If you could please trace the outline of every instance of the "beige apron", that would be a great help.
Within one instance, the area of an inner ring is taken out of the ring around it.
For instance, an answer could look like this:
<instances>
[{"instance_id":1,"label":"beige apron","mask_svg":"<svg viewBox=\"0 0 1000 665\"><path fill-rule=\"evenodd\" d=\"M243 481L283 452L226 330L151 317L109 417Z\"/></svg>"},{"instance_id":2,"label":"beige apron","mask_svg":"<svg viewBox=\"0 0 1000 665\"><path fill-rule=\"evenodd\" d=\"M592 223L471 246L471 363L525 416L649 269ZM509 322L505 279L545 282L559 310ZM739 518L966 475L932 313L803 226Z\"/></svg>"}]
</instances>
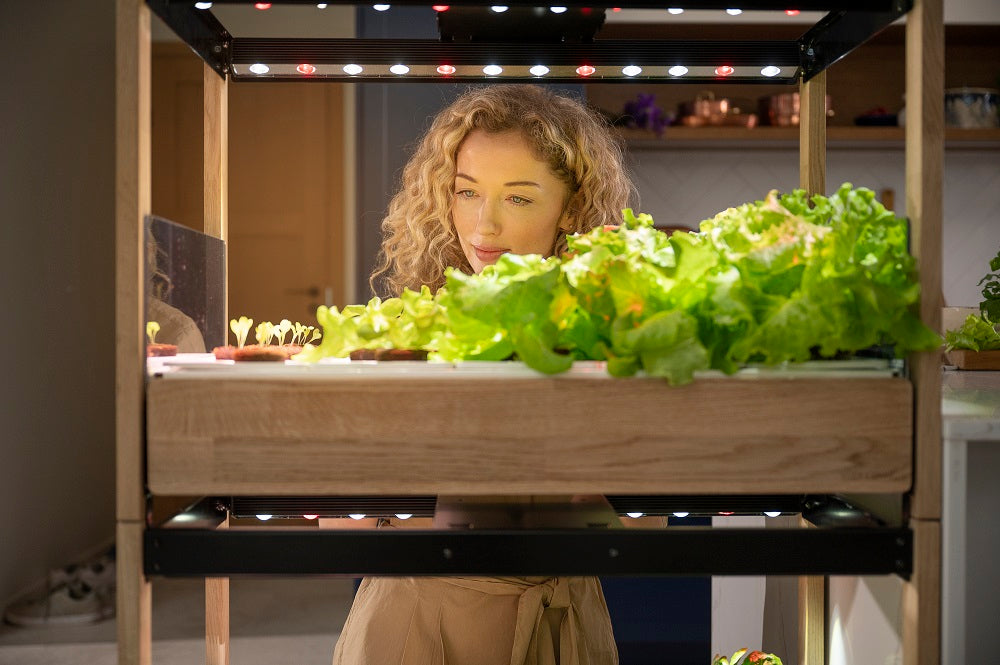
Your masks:
<instances>
[{"instance_id":1,"label":"beige apron","mask_svg":"<svg viewBox=\"0 0 1000 665\"><path fill-rule=\"evenodd\" d=\"M618 657L608 612L599 580L595 577L520 578L421 577L417 578L370 577L363 580L334 652L333 665L617 665Z\"/></svg>"}]
</instances>

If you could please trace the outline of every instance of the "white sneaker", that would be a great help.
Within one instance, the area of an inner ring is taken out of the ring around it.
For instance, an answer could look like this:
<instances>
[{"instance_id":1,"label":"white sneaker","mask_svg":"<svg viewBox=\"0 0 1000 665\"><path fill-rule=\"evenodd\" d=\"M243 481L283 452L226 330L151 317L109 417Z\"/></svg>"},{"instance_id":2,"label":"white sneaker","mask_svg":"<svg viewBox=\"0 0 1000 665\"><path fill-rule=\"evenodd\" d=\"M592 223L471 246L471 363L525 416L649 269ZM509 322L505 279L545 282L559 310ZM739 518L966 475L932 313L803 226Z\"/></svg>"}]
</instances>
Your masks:
<instances>
[{"instance_id":1,"label":"white sneaker","mask_svg":"<svg viewBox=\"0 0 1000 665\"><path fill-rule=\"evenodd\" d=\"M115 569L114 548L89 561L49 571L47 589L42 592L26 596L11 603L4 612L4 621L19 626L67 625L97 622L115 616Z\"/></svg>"},{"instance_id":2,"label":"white sneaker","mask_svg":"<svg viewBox=\"0 0 1000 665\"><path fill-rule=\"evenodd\" d=\"M48 589L53 590L60 586L79 579L96 588L108 586L114 586L116 580L115 573L115 553L113 547L90 560L71 564L64 567L50 570L48 574Z\"/></svg>"},{"instance_id":3,"label":"white sneaker","mask_svg":"<svg viewBox=\"0 0 1000 665\"><path fill-rule=\"evenodd\" d=\"M13 625L26 627L35 626L80 624L97 622L112 617L115 610L114 587L98 589L80 580L75 580L40 595L22 599L11 604L4 613L4 620Z\"/></svg>"}]
</instances>

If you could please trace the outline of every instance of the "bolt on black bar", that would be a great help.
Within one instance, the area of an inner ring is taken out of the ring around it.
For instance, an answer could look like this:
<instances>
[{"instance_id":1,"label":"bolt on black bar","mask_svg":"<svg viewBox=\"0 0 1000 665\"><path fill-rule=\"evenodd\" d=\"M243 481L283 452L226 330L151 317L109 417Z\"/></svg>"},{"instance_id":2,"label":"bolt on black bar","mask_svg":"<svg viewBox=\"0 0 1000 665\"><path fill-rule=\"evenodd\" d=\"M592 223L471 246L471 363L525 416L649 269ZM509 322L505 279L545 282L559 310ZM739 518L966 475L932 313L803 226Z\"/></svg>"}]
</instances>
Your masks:
<instances>
[{"instance_id":1,"label":"bolt on black bar","mask_svg":"<svg viewBox=\"0 0 1000 665\"><path fill-rule=\"evenodd\" d=\"M230 60L229 49L232 39L230 34L211 12L195 9L193 4L166 0L145 0L152 11L158 16L214 70L224 79L228 71L228 64Z\"/></svg>"},{"instance_id":2,"label":"bolt on black bar","mask_svg":"<svg viewBox=\"0 0 1000 665\"><path fill-rule=\"evenodd\" d=\"M912 9L913 4L912 0L895 0L891 8L884 11L838 11L832 12L819 21L799 39L802 51L803 80L807 81L839 60Z\"/></svg>"},{"instance_id":3,"label":"bolt on black bar","mask_svg":"<svg viewBox=\"0 0 1000 665\"><path fill-rule=\"evenodd\" d=\"M894 574L907 579L912 571L912 532L899 528L859 529L724 529L672 527L660 530L643 529L505 530L294 530L259 528L242 530L176 529L149 529L145 532L144 569L149 576L189 577L256 575L546 575L861 575Z\"/></svg>"}]
</instances>

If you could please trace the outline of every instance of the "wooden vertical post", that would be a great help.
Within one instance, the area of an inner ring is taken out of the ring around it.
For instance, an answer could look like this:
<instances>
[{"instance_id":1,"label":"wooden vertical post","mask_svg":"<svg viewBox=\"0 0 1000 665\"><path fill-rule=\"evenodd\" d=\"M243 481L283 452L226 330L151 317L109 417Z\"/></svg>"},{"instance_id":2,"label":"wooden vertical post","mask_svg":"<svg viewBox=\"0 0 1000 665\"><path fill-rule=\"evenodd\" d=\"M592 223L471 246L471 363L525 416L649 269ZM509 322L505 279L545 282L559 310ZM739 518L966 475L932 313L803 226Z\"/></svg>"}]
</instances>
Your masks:
<instances>
[{"instance_id":1,"label":"wooden vertical post","mask_svg":"<svg viewBox=\"0 0 1000 665\"><path fill-rule=\"evenodd\" d=\"M921 319L933 330L940 330L943 196L944 114L944 36L942 0L917 0L907 17L906 32L906 212L911 224L911 250L917 259L921 284ZM938 351L913 354L910 363L915 392L914 403L914 483L910 498L910 524L914 534L914 573L903 590L903 660L906 665L936 664L941 662L941 502L942 480L941 370Z\"/></svg>"},{"instance_id":2,"label":"wooden vertical post","mask_svg":"<svg viewBox=\"0 0 1000 665\"><path fill-rule=\"evenodd\" d=\"M938 665L942 662L941 643L941 614L940 609L941 587L941 525L939 520L912 519L911 524L914 536L913 573L910 580L903 586L902 613L902 633L903 665Z\"/></svg>"},{"instance_id":3,"label":"wooden vertical post","mask_svg":"<svg viewBox=\"0 0 1000 665\"><path fill-rule=\"evenodd\" d=\"M228 237L228 82L206 64L203 68L204 182L204 212L203 227L205 233L226 241ZM229 665L230 655L230 582L228 577L214 577L205 579L206 627L206 664L211 665ZM224 284L223 320L228 320L228 289ZM229 271L224 270L223 274L226 279ZM225 521L220 528L227 528Z\"/></svg>"},{"instance_id":4,"label":"wooden vertical post","mask_svg":"<svg viewBox=\"0 0 1000 665\"><path fill-rule=\"evenodd\" d=\"M229 665L230 659L230 580L226 577L212 577L205 580L206 621L205 625L206 645L206 665ZM228 520L221 524L219 528L228 528Z\"/></svg>"},{"instance_id":5,"label":"wooden vertical post","mask_svg":"<svg viewBox=\"0 0 1000 665\"><path fill-rule=\"evenodd\" d=\"M906 210L911 230L911 251L917 259L921 283L921 319L933 330L940 330L942 281L941 277L943 200L944 118L943 86L944 46L942 0L918 0L907 17L906 36ZM941 418L940 357L937 351L915 354L911 359L913 381L916 389L915 404L916 465L911 510L912 517L923 519L941 519Z\"/></svg>"},{"instance_id":6,"label":"wooden vertical post","mask_svg":"<svg viewBox=\"0 0 1000 665\"><path fill-rule=\"evenodd\" d=\"M826 71L818 74L800 86L800 186L810 194L826 194L826 144L827 138L826 115ZM798 665L819 665L825 661L826 603L825 582L824 576L801 576L798 581L799 620L798 625ZM808 524L803 521L802 527L807 528Z\"/></svg>"},{"instance_id":7,"label":"wooden vertical post","mask_svg":"<svg viewBox=\"0 0 1000 665\"><path fill-rule=\"evenodd\" d=\"M206 63L203 67L204 111L203 115L204 133L204 233L219 238L226 242L228 238L228 82Z\"/></svg>"},{"instance_id":8,"label":"wooden vertical post","mask_svg":"<svg viewBox=\"0 0 1000 665\"><path fill-rule=\"evenodd\" d=\"M116 192L115 252L116 344L116 497L118 661L121 665L149 665L151 658L151 588L143 573L142 538L145 516L143 435L144 371L144 220L151 208L151 147L150 14L143 0L116 0Z\"/></svg>"},{"instance_id":9,"label":"wooden vertical post","mask_svg":"<svg viewBox=\"0 0 1000 665\"><path fill-rule=\"evenodd\" d=\"M826 186L826 145L827 139L826 116L826 72L824 71L800 85L800 151L799 155L800 173L800 187L812 194L824 194Z\"/></svg>"}]
</instances>

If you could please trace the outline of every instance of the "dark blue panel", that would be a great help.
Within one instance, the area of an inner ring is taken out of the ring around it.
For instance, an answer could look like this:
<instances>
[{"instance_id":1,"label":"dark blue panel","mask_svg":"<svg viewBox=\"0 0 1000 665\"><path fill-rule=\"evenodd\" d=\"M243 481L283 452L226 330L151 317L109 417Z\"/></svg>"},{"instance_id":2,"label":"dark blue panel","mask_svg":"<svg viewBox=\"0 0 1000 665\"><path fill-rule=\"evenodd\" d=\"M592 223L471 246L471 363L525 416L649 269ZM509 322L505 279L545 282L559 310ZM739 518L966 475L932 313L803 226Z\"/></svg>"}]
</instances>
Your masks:
<instances>
[{"instance_id":1,"label":"dark blue panel","mask_svg":"<svg viewBox=\"0 0 1000 665\"><path fill-rule=\"evenodd\" d=\"M691 663L701 665L710 661L711 619L711 577L631 578L606 577L601 580L620 653L621 665L651 665Z\"/></svg>"}]
</instances>

